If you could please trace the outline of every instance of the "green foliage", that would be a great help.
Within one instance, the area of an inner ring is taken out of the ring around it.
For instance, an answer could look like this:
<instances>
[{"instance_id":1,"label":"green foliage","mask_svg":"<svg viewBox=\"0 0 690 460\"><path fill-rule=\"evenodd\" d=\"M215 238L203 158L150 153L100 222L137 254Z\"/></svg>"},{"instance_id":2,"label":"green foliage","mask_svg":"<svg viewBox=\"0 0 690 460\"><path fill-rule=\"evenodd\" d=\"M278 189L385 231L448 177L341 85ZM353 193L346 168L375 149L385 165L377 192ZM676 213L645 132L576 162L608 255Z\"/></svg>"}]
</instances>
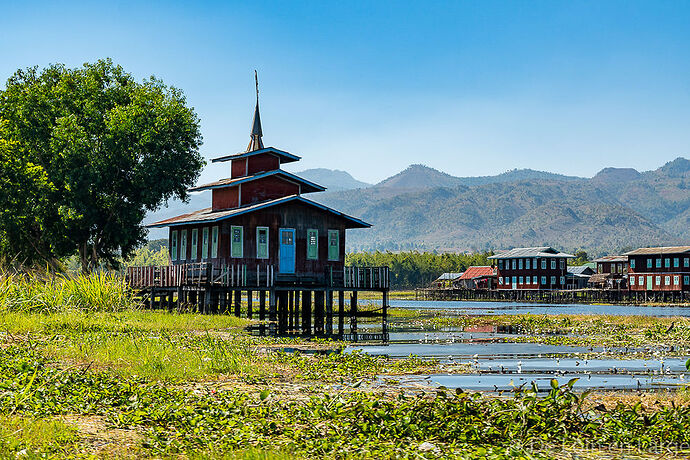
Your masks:
<instances>
[{"instance_id":1,"label":"green foliage","mask_svg":"<svg viewBox=\"0 0 690 460\"><path fill-rule=\"evenodd\" d=\"M418 252L419 251L399 252L376 252L367 252L349 253L346 257L346 264L356 266L388 266L390 270L391 285L392 289L407 289L425 286L445 272L463 272L470 266L481 266L492 265L488 258L494 253L488 252L471 254Z\"/></svg>"},{"instance_id":2,"label":"green foliage","mask_svg":"<svg viewBox=\"0 0 690 460\"><path fill-rule=\"evenodd\" d=\"M589 262L589 258L587 252L581 249L574 253L575 257L570 263L572 265L578 266L583 265L588 262Z\"/></svg>"},{"instance_id":3,"label":"green foliage","mask_svg":"<svg viewBox=\"0 0 690 460\"><path fill-rule=\"evenodd\" d=\"M36 272L19 274L6 271L0 271L0 312L4 314L11 311L49 313L62 312L72 310L113 312L134 309L137 305L132 292L125 283L123 278L115 274L97 273L72 277L43 274Z\"/></svg>"},{"instance_id":4,"label":"green foliage","mask_svg":"<svg viewBox=\"0 0 690 460\"><path fill-rule=\"evenodd\" d=\"M133 253L131 257L126 260L124 264L126 267L133 266L167 266L169 263L169 255L167 247L161 247L156 250L151 249L148 245L137 249Z\"/></svg>"},{"instance_id":5,"label":"green foliage","mask_svg":"<svg viewBox=\"0 0 690 460\"><path fill-rule=\"evenodd\" d=\"M140 83L109 59L73 69L54 64L40 72L37 67L16 71L0 94L0 182L3 192L0 204L11 204L0 215L0 256L29 262L59 259L78 252L83 270L95 269L101 259L111 266L118 266L118 255L127 256L145 241L145 231L141 225L145 212L154 210L172 197L187 198L186 189L195 183L204 162L198 150L201 143L199 120L180 90L167 86L153 77Z\"/></svg>"},{"instance_id":6,"label":"green foliage","mask_svg":"<svg viewBox=\"0 0 690 460\"><path fill-rule=\"evenodd\" d=\"M287 400L278 399L265 389L247 392L206 390L196 391L153 383L138 377L125 378L81 369L59 369L34 350L20 346L0 347L0 411L14 418L35 419L65 414L105 416L116 427L138 429L145 437L142 447L152 456L201 455L216 457L249 448L315 458L386 458L427 456L418 448L424 442L432 443L431 457L464 457L473 452L482 452L477 458L504 458L510 455L528 455L550 447L595 445L602 449L609 447L641 449L654 448L673 449L689 442L690 406L672 405L650 409L621 403L612 409L600 405L589 409L587 394L573 393L574 378L563 385L554 380L543 396L538 394L536 386L527 389L517 388L512 396L498 398L457 390L453 395L439 390L436 395L396 396L356 391L354 387L346 387L338 394L319 394Z\"/></svg>"}]
</instances>

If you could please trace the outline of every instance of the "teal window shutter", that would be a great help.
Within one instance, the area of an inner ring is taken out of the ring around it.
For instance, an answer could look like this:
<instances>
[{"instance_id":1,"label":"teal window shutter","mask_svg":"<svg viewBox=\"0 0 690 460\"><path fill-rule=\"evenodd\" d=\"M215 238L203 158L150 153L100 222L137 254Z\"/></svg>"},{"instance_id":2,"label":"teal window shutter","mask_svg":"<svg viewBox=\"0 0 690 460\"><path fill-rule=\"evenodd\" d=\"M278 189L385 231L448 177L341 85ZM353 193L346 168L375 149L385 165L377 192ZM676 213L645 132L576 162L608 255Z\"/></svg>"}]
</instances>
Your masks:
<instances>
[{"instance_id":1,"label":"teal window shutter","mask_svg":"<svg viewBox=\"0 0 690 460\"><path fill-rule=\"evenodd\" d=\"M339 230L328 230L328 260L335 261L339 260Z\"/></svg>"},{"instance_id":2,"label":"teal window shutter","mask_svg":"<svg viewBox=\"0 0 690 460\"><path fill-rule=\"evenodd\" d=\"M178 231L174 229L171 233L170 252L171 260L176 261L178 256L177 248L178 242Z\"/></svg>"},{"instance_id":3,"label":"teal window shutter","mask_svg":"<svg viewBox=\"0 0 690 460\"><path fill-rule=\"evenodd\" d=\"M312 260L318 260L318 230L314 229L308 229L307 234L307 259Z\"/></svg>"},{"instance_id":4,"label":"teal window shutter","mask_svg":"<svg viewBox=\"0 0 690 460\"><path fill-rule=\"evenodd\" d=\"M218 226L214 226L213 228L212 226L212 236L211 241L212 245L211 250L211 256L212 258L216 258L218 257L219 235L219 228Z\"/></svg>"},{"instance_id":5,"label":"teal window shutter","mask_svg":"<svg viewBox=\"0 0 690 460\"><path fill-rule=\"evenodd\" d=\"M192 260L196 260L198 255L197 249L198 247L198 229L195 228L191 230L191 246L190 259Z\"/></svg>"},{"instance_id":6,"label":"teal window shutter","mask_svg":"<svg viewBox=\"0 0 690 460\"><path fill-rule=\"evenodd\" d=\"M268 251L268 227L257 227L257 258L264 259L269 258Z\"/></svg>"},{"instance_id":7,"label":"teal window shutter","mask_svg":"<svg viewBox=\"0 0 690 460\"><path fill-rule=\"evenodd\" d=\"M208 259L208 255L209 235L209 229L208 227L204 227L202 233L202 243L201 256L203 260Z\"/></svg>"},{"instance_id":8,"label":"teal window shutter","mask_svg":"<svg viewBox=\"0 0 690 460\"><path fill-rule=\"evenodd\" d=\"M243 226L231 226L231 256L234 258L243 258Z\"/></svg>"},{"instance_id":9,"label":"teal window shutter","mask_svg":"<svg viewBox=\"0 0 690 460\"><path fill-rule=\"evenodd\" d=\"M185 259L186 261L187 243L187 230L181 230L180 233L180 260L184 261Z\"/></svg>"}]
</instances>

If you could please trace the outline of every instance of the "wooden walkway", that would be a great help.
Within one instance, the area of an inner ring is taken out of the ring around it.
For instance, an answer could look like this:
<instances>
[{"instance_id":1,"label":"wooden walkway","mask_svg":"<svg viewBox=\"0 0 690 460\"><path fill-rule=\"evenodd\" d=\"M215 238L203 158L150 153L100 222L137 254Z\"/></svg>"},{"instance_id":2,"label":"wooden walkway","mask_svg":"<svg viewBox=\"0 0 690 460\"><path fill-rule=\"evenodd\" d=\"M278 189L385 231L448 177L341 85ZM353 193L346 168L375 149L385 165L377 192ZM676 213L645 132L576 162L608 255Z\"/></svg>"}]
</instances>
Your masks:
<instances>
[{"instance_id":1,"label":"wooden walkway","mask_svg":"<svg viewBox=\"0 0 690 460\"><path fill-rule=\"evenodd\" d=\"M437 288L424 288L415 290L415 300L470 300L493 301L517 301L560 304L575 303L645 304L652 303L690 304L690 292L671 291L659 292L644 292L624 290L607 290L591 289L569 290L480 290Z\"/></svg>"}]
</instances>

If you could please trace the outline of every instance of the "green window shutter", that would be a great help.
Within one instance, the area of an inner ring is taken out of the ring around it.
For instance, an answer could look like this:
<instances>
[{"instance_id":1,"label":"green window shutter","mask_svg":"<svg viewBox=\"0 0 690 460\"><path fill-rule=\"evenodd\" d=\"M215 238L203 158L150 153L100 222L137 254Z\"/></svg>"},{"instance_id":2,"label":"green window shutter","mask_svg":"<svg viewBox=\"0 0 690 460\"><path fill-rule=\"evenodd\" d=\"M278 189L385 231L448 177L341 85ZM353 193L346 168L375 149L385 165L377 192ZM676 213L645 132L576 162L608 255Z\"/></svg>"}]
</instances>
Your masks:
<instances>
[{"instance_id":1,"label":"green window shutter","mask_svg":"<svg viewBox=\"0 0 690 460\"><path fill-rule=\"evenodd\" d=\"M314 260L318 260L318 230L314 229L308 229L307 234L307 259Z\"/></svg>"},{"instance_id":2,"label":"green window shutter","mask_svg":"<svg viewBox=\"0 0 690 460\"><path fill-rule=\"evenodd\" d=\"M202 231L202 240L201 257L203 260L208 259L208 255L209 233L209 229L208 227L204 227Z\"/></svg>"},{"instance_id":3,"label":"green window shutter","mask_svg":"<svg viewBox=\"0 0 690 460\"><path fill-rule=\"evenodd\" d=\"M212 237L211 241L212 245L211 250L211 257L213 258L217 258L218 256L219 231L219 226L215 226L213 227L212 228Z\"/></svg>"},{"instance_id":4,"label":"green window shutter","mask_svg":"<svg viewBox=\"0 0 690 460\"><path fill-rule=\"evenodd\" d=\"M198 229L195 228L191 230L191 248L190 259L193 260L197 259L198 251L197 253L198 241Z\"/></svg>"},{"instance_id":5,"label":"green window shutter","mask_svg":"<svg viewBox=\"0 0 690 460\"><path fill-rule=\"evenodd\" d=\"M257 258L264 259L269 258L268 251L268 227L257 227Z\"/></svg>"},{"instance_id":6,"label":"green window shutter","mask_svg":"<svg viewBox=\"0 0 690 460\"><path fill-rule=\"evenodd\" d=\"M243 258L243 226L231 226L231 256L234 258Z\"/></svg>"},{"instance_id":7,"label":"green window shutter","mask_svg":"<svg viewBox=\"0 0 690 460\"><path fill-rule=\"evenodd\" d=\"M339 230L328 230L328 260L335 261L339 260Z\"/></svg>"},{"instance_id":8,"label":"green window shutter","mask_svg":"<svg viewBox=\"0 0 690 460\"><path fill-rule=\"evenodd\" d=\"M180 233L180 260L183 260L182 261L186 260L187 240L187 230L181 230Z\"/></svg>"},{"instance_id":9,"label":"green window shutter","mask_svg":"<svg viewBox=\"0 0 690 460\"><path fill-rule=\"evenodd\" d=\"M170 248L170 252L171 260L176 261L177 259L177 254L178 232L177 230L173 230L171 234Z\"/></svg>"}]
</instances>

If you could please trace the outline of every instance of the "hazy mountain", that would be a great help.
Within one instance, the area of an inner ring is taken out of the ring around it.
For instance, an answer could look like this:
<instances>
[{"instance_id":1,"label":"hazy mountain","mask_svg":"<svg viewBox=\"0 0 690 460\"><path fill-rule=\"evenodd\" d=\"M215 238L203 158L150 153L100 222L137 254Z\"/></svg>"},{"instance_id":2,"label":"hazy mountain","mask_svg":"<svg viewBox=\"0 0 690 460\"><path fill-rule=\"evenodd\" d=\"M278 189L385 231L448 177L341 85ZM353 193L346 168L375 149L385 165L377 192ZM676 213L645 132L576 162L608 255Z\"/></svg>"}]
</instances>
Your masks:
<instances>
[{"instance_id":1,"label":"hazy mountain","mask_svg":"<svg viewBox=\"0 0 690 460\"><path fill-rule=\"evenodd\" d=\"M690 243L690 160L678 158L653 171L639 172L630 168L606 168L590 179L525 169L509 171L495 176L473 177L456 177L422 165L415 165L373 186L357 181L344 171L309 170L296 173L330 188L327 192L308 195L313 199L374 224L372 229L350 231L348 238L349 249L412 249L469 251L535 245L549 245L571 251L583 248L594 254L617 252L623 248L659 244ZM189 204L172 201L169 206L149 216L149 222L210 206L210 192L193 195ZM151 238L165 236L165 231L157 231Z\"/></svg>"},{"instance_id":2,"label":"hazy mountain","mask_svg":"<svg viewBox=\"0 0 690 460\"><path fill-rule=\"evenodd\" d=\"M640 173L633 170L607 168L591 179L553 175L531 176L528 172L516 181L499 182L493 175L493 182L469 187L463 185L462 178L449 178L434 169L434 175L443 179L444 186L435 187L433 181L426 187L396 189L375 187L336 194L322 194L318 199L326 204L366 220L374 225L372 229L352 231L347 244L354 249L380 249L477 250L515 246L550 245L572 251L583 248L593 253L616 252L623 248L659 244L675 244L690 241L690 161L681 158L668 163L657 170ZM407 177L407 184L419 184L408 177L419 168L409 168L381 184Z\"/></svg>"},{"instance_id":3,"label":"hazy mountain","mask_svg":"<svg viewBox=\"0 0 690 460\"><path fill-rule=\"evenodd\" d=\"M315 168L297 172L295 174L302 177L307 180L314 182L325 187L330 191L337 191L364 188L372 185L355 179L346 171L338 170L334 170L323 168Z\"/></svg>"},{"instance_id":4,"label":"hazy mountain","mask_svg":"<svg viewBox=\"0 0 690 460\"><path fill-rule=\"evenodd\" d=\"M384 180L378 183L375 187L380 188L407 190L422 189L432 187L444 187L451 188L462 185L461 179L421 164L414 164L399 173Z\"/></svg>"}]
</instances>

